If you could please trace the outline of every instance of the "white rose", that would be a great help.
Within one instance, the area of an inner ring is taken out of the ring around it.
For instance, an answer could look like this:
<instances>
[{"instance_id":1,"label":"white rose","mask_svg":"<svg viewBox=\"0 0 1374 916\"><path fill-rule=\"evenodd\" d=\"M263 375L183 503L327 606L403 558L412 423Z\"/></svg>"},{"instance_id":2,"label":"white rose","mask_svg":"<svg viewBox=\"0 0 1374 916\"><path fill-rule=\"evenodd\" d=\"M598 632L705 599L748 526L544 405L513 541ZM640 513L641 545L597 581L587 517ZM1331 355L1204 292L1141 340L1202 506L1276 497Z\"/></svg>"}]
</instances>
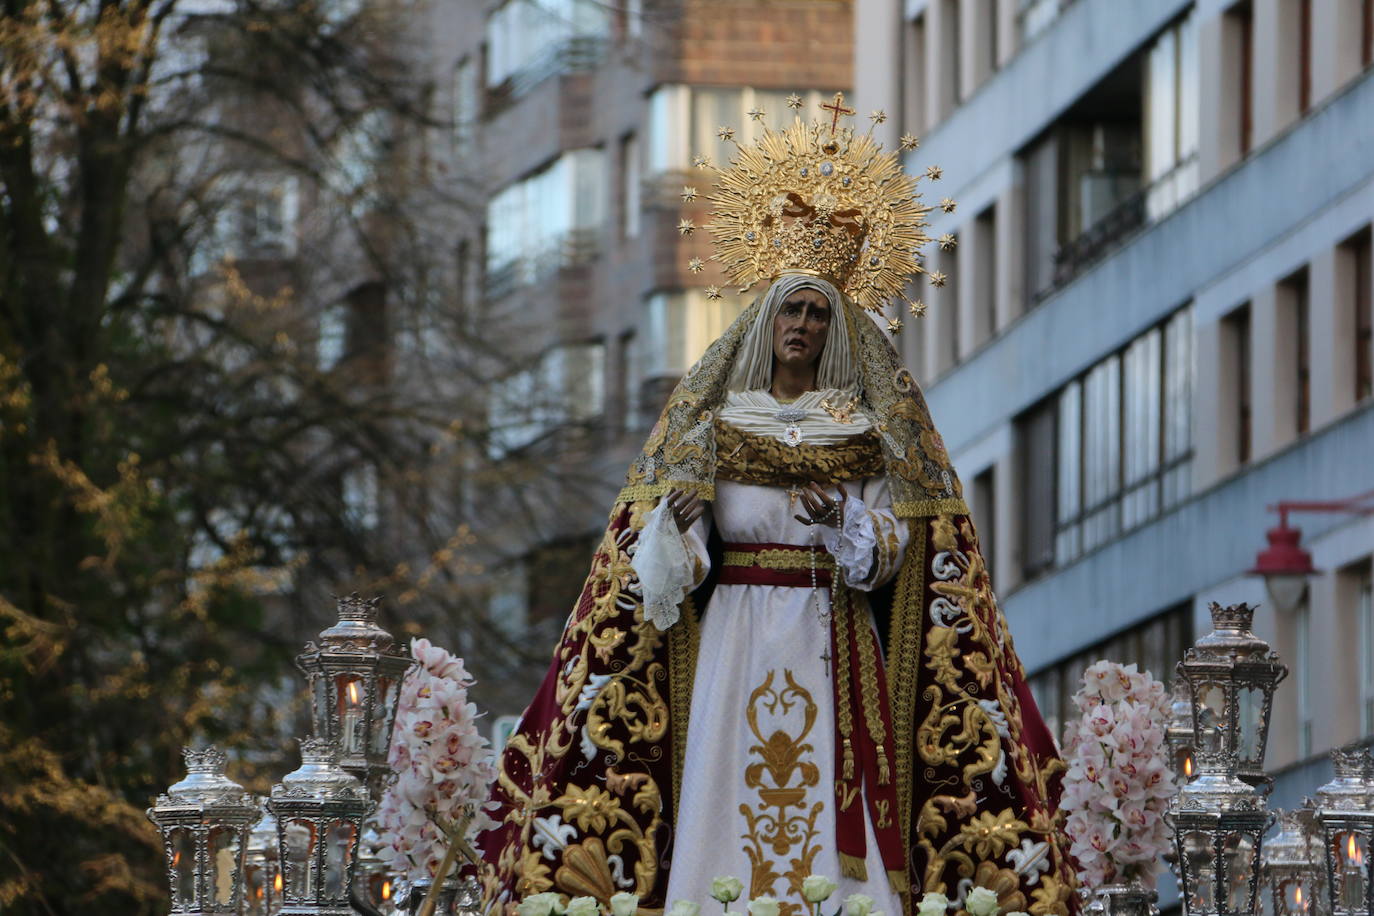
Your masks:
<instances>
[{"instance_id":1,"label":"white rose","mask_svg":"<svg viewBox=\"0 0 1374 916\"><path fill-rule=\"evenodd\" d=\"M851 894L845 899L844 906L845 916L872 916L874 901L871 897L861 894Z\"/></svg>"},{"instance_id":2,"label":"white rose","mask_svg":"<svg viewBox=\"0 0 1374 916\"><path fill-rule=\"evenodd\" d=\"M1011 911L1004 915L1007 916L1029 916L1028 912L1022 911Z\"/></svg>"},{"instance_id":3,"label":"white rose","mask_svg":"<svg viewBox=\"0 0 1374 916\"><path fill-rule=\"evenodd\" d=\"M556 893L548 892L526 896L517 906L517 916L554 916L562 912L561 896Z\"/></svg>"},{"instance_id":4,"label":"white rose","mask_svg":"<svg viewBox=\"0 0 1374 916\"><path fill-rule=\"evenodd\" d=\"M566 916L600 916L600 908L596 898L589 896L581 896L570 899L566 908Z\"/></svg>"},{"instance_id":5,"label":"white rose","mask_svg":"<svg viewBox=\"0 0 1374 916\"><path fill-rule=\"evenodd\" d=\"M742 882L738 878L731 876L724 876L713 879L710 894L716 900L725 905L738 899L742 892Z\"/></svg>"},{"instance_id":6,"label":"white rose","mask_svg":"<svg viewBox=\"0 0 1374 916\"><path fill-rule=\"evenodd\" d=\"M779 916L780 910L779 902L771 896L763 895L750 900L747 907L750 916Z\"/></svg>"},{"instance_id":7,"label":"white rose","mask_svg":"<svg viewBox=\"0 0 1374 916\"><path fill-rule=\"evenodd\" d=\"M975 887L968 893L965 903L965 907L971 916L994 916L998 911L998 894L984 887Z\"/></svg>"},{"instance_id":8,"label":"white rose","mask_svg":"<svg viewBox=\"0 0 1374 916\"><path fill-rule=\"evenodd\" d=\"M634 916L638 907L639 899L638 895L620 891L609 899L612 916Z\"/></svg>"},{"instance_id":9,"label":"white rose","mask_svg":"<svg viewBox=\"0 0 1374 916\"><path fill-rule=\"evenodd\" d=\"M819 903L825 901L838 887L837 883L826 876L813 874L806 877L802 884L802 896L808 903Z\"/></svg>"},{"instance_id":10,"label":"white rose","mask_svg":"<svg viewBox=\"0 0 1374 916\"><path fill-rule=\"evenodd\" d=\"M918 905L918 916L945 916L949 905L948 899L944 894L937 892L926 892Z\"/></svg>"},{"instance_id":11,"label":"white rose","mask_svg":"<svg viewBox=\"0 0 1374 916\"><path fill-rule=\"evenodd\" d=\"M692 901L682 899L674 901L669 911L668 916L699 916L700 912L700 905Z\"/></svg>"}]
</instances>

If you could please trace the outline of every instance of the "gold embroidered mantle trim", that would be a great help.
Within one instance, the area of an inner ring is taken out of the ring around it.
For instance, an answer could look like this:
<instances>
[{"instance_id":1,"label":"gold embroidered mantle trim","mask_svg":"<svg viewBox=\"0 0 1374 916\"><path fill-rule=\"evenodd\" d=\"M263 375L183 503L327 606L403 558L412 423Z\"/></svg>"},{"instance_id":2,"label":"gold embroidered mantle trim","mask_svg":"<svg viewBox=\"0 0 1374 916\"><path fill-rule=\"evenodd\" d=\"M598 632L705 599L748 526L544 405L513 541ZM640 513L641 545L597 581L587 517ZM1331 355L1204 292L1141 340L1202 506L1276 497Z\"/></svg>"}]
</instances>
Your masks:
<instances>
[{"instance_id":1,"label":"gold embroidered mantle trim","mask_svg":"<svg viewBox=\"0 0 1374 916\"><path fill-rule=\"evenodd\" d=\"M826 553L803 549L770 548L762 551L723 551L722 562L724 566L751 567L788 571L803 571L813 568L831 570L835 568L834 558Z\"/></svg>"},{"instance_id":2,"label":"gold embroidered mantle trim","mask_svg":"<svg viewBox=\"0 0 1374 916\"><path fill-rule=\"evenodd\" d=\"M787 487L803 486L812 481L831 485L865 478L884 473L885 466L878 437L871 432L862 433L832 445L787 445L771 437L752 434L719 419L715 425L717 461L716 478L757 485Z\"/></svg>"}]
</instances>

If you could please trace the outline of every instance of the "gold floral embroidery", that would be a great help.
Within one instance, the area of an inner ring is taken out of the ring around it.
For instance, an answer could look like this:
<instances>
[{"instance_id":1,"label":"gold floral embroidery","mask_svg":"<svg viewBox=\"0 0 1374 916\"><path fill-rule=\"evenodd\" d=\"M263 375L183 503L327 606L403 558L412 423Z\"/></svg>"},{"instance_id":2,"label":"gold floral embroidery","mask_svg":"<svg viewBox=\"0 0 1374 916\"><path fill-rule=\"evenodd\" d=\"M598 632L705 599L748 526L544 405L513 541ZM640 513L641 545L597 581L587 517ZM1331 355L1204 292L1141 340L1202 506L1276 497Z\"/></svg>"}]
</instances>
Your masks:
<instances>
[{"instance_id":1,"label":"gold floral embroidery","mask_svg":"<svg viewBox=\"0 0 1374 916\"><path fill-rule=\"evenodd\" d=\"M727 566L757 567L776 570L808 570L814 564L817 569L834 569L833 557L806 549L773 548L759 551L722 551L722 565Z\"/></svg>"},{"instance_id":2,"label":"gold floral embroidery","mask_svg":"<svg viewBox=\"0 0 1374 916\"><path fill-rule=\"evenodd\" d=\"M860 479L882 473L884 466L878 438L870 431L854 436L834 445L825 446L802 444L791 447L772 437L751 434L719 419L715 426L717 457L716 478L768 486L788 487L805 485L813 480L827 485Z\"/></svg>"},{"instance_id":3,"label":"gold floral embroidery","mask_svg":"<svg viewBox=\"0 0 1374 916\"><path fill-rule=\"evenodd\" d=\"M816 822L824 808L823 800L806 807L807 790L820 784L820 769L810 759L815 747L805 741L817 718L818 708L808 691L797 683L790 670L783 670L785 685L781 689L773 688L776 671L769 671L761 685L751 693L745 715L757 742L749 748L750 757L758 757L746 767L744 778L746 787L757 791L758 805L741 804L739 810L746 820L745 851L751 863L750 898L774 894L774 884L780 879L787 881L783 896L790 892L799 902L782 901L781 916L797 916L802 913L801 888L821 847L815 842L819 829ZM761 712L779 720L799 707L803 723L791 735L781 722L767 734L760 722ZM783 860L791 867L783 873L773 857Z\"/></svg>"}]
</instances>

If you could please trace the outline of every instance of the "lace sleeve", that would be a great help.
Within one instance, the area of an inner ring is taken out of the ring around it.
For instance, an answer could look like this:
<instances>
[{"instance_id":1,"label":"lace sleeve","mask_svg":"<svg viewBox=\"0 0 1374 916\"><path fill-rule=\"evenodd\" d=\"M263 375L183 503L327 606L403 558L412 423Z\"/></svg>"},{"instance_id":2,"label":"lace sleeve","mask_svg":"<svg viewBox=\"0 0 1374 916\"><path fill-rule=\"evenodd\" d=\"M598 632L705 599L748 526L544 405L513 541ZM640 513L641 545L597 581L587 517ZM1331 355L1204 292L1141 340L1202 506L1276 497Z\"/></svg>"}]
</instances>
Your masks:
<instances>
[{"instance_id":1,"label":"lace sleeve","mask_svg":"<svg viewBox=\"0 0 1374 916\"><path fill-rule=\"evenodd\" d=\"M679 606L689 592L704 578L705 570L697 548L704 543L694 529L703 524L704 518L696 523L686 536L679 532L665 501L660 503L647 516L631 564L639 578L643 599L644 617L663 632L676 623L680 616Z\"/></svg>"},{"instance_id":2,"label":"lace sleeve","mask_svg":"<svg viewBox=\"0 0 1374 916\"><path fill-rule=\"evenodd\" d=\"M851 587L865 588L872 569L874 549L877 545L877 535L872 517L862 499L852 495L846 502L842 524L837 528L821 526L822 541L828 552L833 556L846 584Z\"/></svg>"}]
</instances>

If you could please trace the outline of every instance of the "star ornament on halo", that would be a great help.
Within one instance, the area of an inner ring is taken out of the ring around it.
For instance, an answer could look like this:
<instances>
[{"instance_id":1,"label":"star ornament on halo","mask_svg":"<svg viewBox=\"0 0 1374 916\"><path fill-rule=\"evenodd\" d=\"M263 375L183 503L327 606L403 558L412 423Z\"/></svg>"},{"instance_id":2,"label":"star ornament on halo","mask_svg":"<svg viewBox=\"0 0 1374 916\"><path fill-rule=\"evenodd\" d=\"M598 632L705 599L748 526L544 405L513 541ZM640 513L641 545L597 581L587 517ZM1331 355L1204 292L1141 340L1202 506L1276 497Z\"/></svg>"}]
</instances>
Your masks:
<instances>
[{"instance_id":1,"label":"star ornament on halo","mask_svg":"<svg viewBox=\"0 0 1374 916\"><path fill-rule=\"evenodd\" d=\"M956 208L956 203L953 199L946 197L941 200L940 205L944 213L954 213Z\"/></svg>"},{"instance_id":2,"label":"star ornament on halo","mask_svg":"<svg viewBox=\"0 0 1374 916\"><path fill-rule=\"evenodd\" d=\"M794 110L798 110L802 107L803 102L800 96L794 93L787 96L786 103L788 108Z\"/></svg>"},{"instance_id":3,"label":"star ornament on halo","mask_svg":"<svg viewBox=\"0 0 1374 916\"><path fill-rule=\"evenodd\" d=\"M697 168L705 169L711 167L711 160L708 156L697 154L692 159L692 165Z\"/></svg>"},{"instance_id":4,"label":"star ornament on halo","mask_svg":"<svg viewBox=\"0 0 1374 916\"><path fill-rule=\"evenodd\" d=\"M717 135L720 140L728 142L734 139L735 133L735 129L728 126L720 126L717 130Z\"/></svg>"},{"instance_id":5,"label":"star ornament on halo","mask_svg":"<svg viewBox=\"0 0 1374 916\"><path fill-rule=\"evenodd\" d=\"M939 288L944 286L946 282L946 275L942 272L936 271L928 275L932 286Z\"/></svg>"},{"instance_id":6,"label":"star ornament on halo","mask_svg":"<svg viewBox=\"0 0 1374 916\"><path fill-rule=\"evenodd\" d=\"M717 286L708 286L705 291L707 300L720 300L722 297L721 289Z\"/></svg>"},{"instance_id":7,"label":"star ornament on halo","mask_svg":"<svg viewBox=\"0 0 1374 916\"><path fill-rule=\"evenodd\" d=\"M688 268L693 274L702 272L704 268L704 261L699 257L692 257L688 263Z\"/></svg>"},{"instance_id":8,"label":"star ornament on halo","mask_svg":"<svg viewBox=\"0 0 1374 916\"><path fill-rule=\"evenodd\" d=\"M692 235L696 228L693 222L689 219L681 219L678 224L678 230L681 236L688 236Z\"/></svg>"},{"instance_id":9,"label":"star ornament on halo","mask_svg":"<svg viewBox=\"0 0 1374 916\"><path fill-rule=\"evenodd\" d=\"M899 141L899 146L902 151L915 151L919 146L919 139L915 136L911 134L904 134Z\"/></svg>"},{"instance_id":10,"label":"star ornament on halo","mask_svg":"<svg viewBox=\"0 0 1374 916\"><path fill-rule=\"evenodd\" d=\"M750 119L757 122L762 121L765 116L765 111L762 109L756 106L747 111L747 114Z\"/></svg>"},{"instance_id":11,"label":"star ornament on halo","mask_svg":"<svg viewBox=\"0 0 1374 916\"><path fill-rule=\"evenodd\" d=\"M930 180L941 180L943 172L941 167L937 165L930 165L926 171L926 177Z\"/></svg>"},{"instance_id":12,"label":"star ornament on halo","mask_svg":"<svg viewBox=\"0 0 1374 916\"><path fill-rule=\"evenodd\" d=\"M887 329L889 333L895 334L901 331L903 325L903 321L899 316L888 319L887 324Z\"/></svg>"},{"instance_id":13,"label":"star ornament on halo","mask_svg":"<svg viewBox=\"0 0 1374 916\"><path fill-rule=\"evenodd\" d=\"M681 199L685 202L692 202L697 198L698 194L697 189L692 186L683 186L681 194Z\"/></svg>"},{"instance_id":14,"label":"star ornament on halo","mask_svg":"<svg viewBox=\"0 0 1374 916\"><path fill-rule=\"evenodd\" d=\"M957 241L954 235L949 233L945 233L939 237L938 242L939 246L942 251L948 251L952 250L956 247Z\"/></svg>"},{"instance_id":15,"label":"star ornament on halo","mask_svg":"<svg viewBox=\"0 0 1374 916\"><path fill-rule=\"evenodd\" d=\"M887 116L884 110L878 109L871 112L868 117L875 124L882 124L887 120Z\"/></svg>"},{"instance_id":16,"label":"star ornament on halo","mask_svg":"<svg viewBox=\"0 0 1374 916\"><path fill-rule=\"evenodd\" d=\"M911 315L916 318L923 317L926 312L926 304L921 300L916 300L908 303L908 310Z\"/></svg>"}]
</instances>

